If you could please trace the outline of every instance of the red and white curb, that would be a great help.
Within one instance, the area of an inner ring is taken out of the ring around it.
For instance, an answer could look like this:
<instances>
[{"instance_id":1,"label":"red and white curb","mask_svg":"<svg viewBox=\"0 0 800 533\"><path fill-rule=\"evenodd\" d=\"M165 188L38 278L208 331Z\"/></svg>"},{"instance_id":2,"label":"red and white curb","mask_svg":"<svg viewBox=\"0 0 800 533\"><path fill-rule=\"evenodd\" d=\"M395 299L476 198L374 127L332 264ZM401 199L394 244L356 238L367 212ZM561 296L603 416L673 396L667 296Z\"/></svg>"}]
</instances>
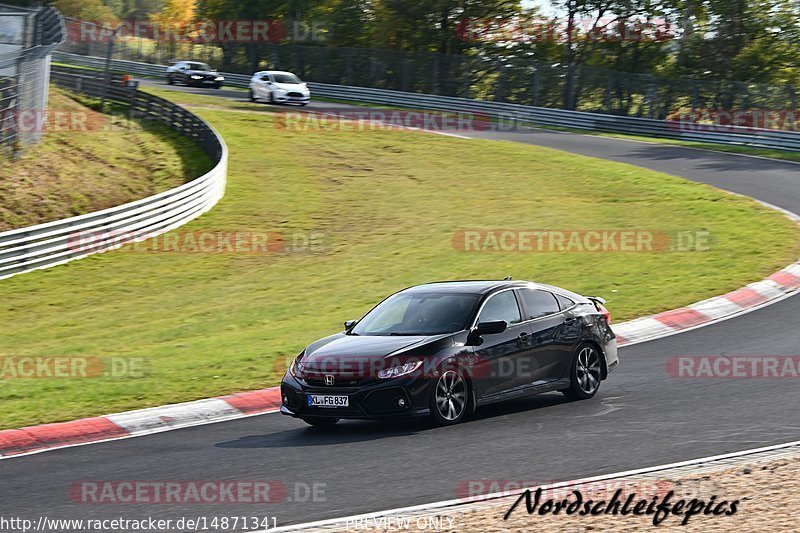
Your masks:
<instances>
[{"instance_id":1,"label":"red and white curb","mask_svg":"<svg viewBox=\"0 0 800 533\"><path fill-rule=\"evenodd\" d=\"M686 307L630 321L613 326L620 346L630 345L657 339L725 320L756 310L784 299L796 293L800 288L800 261L774 274L765 280L754 283L725 295L708 299Z\"/></svg>"},{"instance_id":2,"label":"red and white curb","mask_svg":"<svg viewBox=\"0 0 800 533\"><path fill-rule=\"evenodd\" d=\"M163 406L67 422L48 424L18 429L0 431L0 459L37 453L62 448L141 436L188 427L207 424L273 412L279 409L281 402L279 386L267 389L184 403Z\"/></svg>"}]
</instances>

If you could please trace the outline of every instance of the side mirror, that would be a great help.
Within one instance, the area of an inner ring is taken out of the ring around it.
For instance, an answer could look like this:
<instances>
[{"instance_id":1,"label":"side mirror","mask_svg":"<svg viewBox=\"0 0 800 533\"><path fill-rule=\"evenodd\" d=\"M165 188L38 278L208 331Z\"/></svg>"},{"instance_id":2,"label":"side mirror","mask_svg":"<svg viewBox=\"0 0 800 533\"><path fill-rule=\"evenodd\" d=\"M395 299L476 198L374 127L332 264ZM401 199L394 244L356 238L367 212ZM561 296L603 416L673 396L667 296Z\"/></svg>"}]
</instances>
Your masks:
<instances>
[{"instance_id":1,"label":"side mirror","mask_svg":"<svg viewBox=\"0 0 800 533\"><path fill-rule=\"evenodd\" d=\"M344 321L345 331L349 332L356 325L358 321L356 320L349 320L345 322Z\"/></svg>"},{"instance_id":2,"label":"side mirror","mask_svg":"<svg viewBox=\"0 0 800 533\"><path fill-rule=\"evenodd\" d=\"M482 343L482 335L489 335L504 333L507 330L508 324L504 321L494 321L490 322L484 322L478 323L476 327L470 332L467 343L472 346L480 346Z\"/></svg>"}]
</instances>

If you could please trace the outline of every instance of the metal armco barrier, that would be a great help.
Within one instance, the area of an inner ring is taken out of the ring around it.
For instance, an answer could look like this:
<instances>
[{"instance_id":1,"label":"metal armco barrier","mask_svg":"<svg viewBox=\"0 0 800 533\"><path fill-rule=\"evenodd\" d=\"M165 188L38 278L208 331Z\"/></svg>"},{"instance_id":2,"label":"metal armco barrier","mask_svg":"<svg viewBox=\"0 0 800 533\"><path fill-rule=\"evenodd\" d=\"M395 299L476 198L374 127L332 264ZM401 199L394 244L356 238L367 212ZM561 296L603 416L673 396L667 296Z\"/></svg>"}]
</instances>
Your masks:
<instances>
[{"instance_id":1,"label":"metal armco barrier","mask_svg":"<svg viewBox=\"0 0 800 533\"><path fill-rule=\"evenodd\" d=\"M499 120L501 128L529 124L540 126L558 127L600 132L617 133L726 145L739 145L788 151L800 151L800 133L788 131L727 127L722 132L701 125L545 108L504 103L367 88L310 83L312 96L410 108L449 112L476 114ZM112 69L141 76L164 78L166 66L119 60L112 60ZM104 62L102 58L55 52L53 56L55 61L92 68L104 68ZM250 79L247 75L222 73L228 86L248 88Z\"/></svg>"},{"instance_id":2,"label":"metal armco barrier","mask_svg":"<svg viewBox=\"0 0 800 533\"><path fill-rule=\"evenodd\" d=\"M223 139L209 124L185 109L164 99L116 86L108 92L108 101L127 108L134 118L157 121L181 133L197 142L211 158L214 166L208 173L178 187L144 199L96 212L57 221L0 233L0 279L38 269L50 267L97 253L117 248L125 244L161 234L183 225L211 209L224 195L227 176L228 150ZM93 96L100 96L103 84L91 75L80 75L81 69L60 69L53 70L52 81L61 86Z\"/></svg>"}]
</instances>

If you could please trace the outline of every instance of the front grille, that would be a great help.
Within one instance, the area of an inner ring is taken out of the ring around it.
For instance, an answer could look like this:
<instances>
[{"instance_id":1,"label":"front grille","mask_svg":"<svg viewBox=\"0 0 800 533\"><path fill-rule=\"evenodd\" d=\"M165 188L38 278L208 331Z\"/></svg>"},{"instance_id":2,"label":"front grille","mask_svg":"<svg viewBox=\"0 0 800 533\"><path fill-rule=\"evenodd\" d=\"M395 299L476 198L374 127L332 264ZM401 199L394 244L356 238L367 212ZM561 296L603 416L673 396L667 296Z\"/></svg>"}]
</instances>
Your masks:
<instances>
[{"instance_id":1,"label":"front grille","mask_svg":"<svg viewBox=\"0 0 800 533\"><path fill-rule=\"evenodd\" d=\"M289 92L288 95L290 97L302 98L303 96L303 94L298 92Z\"/></svg>"},{"instance_id":2,"label":"front grille","mask_svg":"<svg viewBox=\"0 0 800 533\"><path fill-rule=\"evenodd\" d=\"M360 384L362 380L358 379L347 379L337 378L333 386L338 387L349 387L356 386ZM319 387L329 387L324 383L324 378L320 377L312 377L308 376L305 380L309 385Z\"/></svg>"}]
</instances>

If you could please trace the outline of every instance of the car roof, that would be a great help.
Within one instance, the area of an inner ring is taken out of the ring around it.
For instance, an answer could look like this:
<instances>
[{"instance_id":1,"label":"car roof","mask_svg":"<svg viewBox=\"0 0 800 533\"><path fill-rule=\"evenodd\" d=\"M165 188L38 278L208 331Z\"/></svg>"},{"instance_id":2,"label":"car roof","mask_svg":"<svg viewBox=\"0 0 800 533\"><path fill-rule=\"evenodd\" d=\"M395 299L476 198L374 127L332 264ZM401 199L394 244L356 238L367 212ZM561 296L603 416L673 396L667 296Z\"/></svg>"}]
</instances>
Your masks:
<instances>
[{"instance_id":1,"label":"car roof","mask_svg":"<svg viewBox=\"0 0 800 533\"><path fill-rule=\"evenodd\" d=\"M400 292L436 292L474 294L482 295L508 288L527 288L545 290L566 296L574 300L583 302L587 301L584 297L576 293L557 287L528 281L498 280L463 280L459 281L448 281L429 283L408 288Z\"/></svg>"},{"instance_id":2,"label":"car roof","mask_svg":"<svg viewBox=\"0 0 800 533\"><path fill-rule=\"evenodd\" d=\"M295 75L291 72L285 71L270 70L267 70L263 71L259 71L254 74L254 75L273 74L271 75L278 74L288 74Z\"/></svg>"}]
</instances>

